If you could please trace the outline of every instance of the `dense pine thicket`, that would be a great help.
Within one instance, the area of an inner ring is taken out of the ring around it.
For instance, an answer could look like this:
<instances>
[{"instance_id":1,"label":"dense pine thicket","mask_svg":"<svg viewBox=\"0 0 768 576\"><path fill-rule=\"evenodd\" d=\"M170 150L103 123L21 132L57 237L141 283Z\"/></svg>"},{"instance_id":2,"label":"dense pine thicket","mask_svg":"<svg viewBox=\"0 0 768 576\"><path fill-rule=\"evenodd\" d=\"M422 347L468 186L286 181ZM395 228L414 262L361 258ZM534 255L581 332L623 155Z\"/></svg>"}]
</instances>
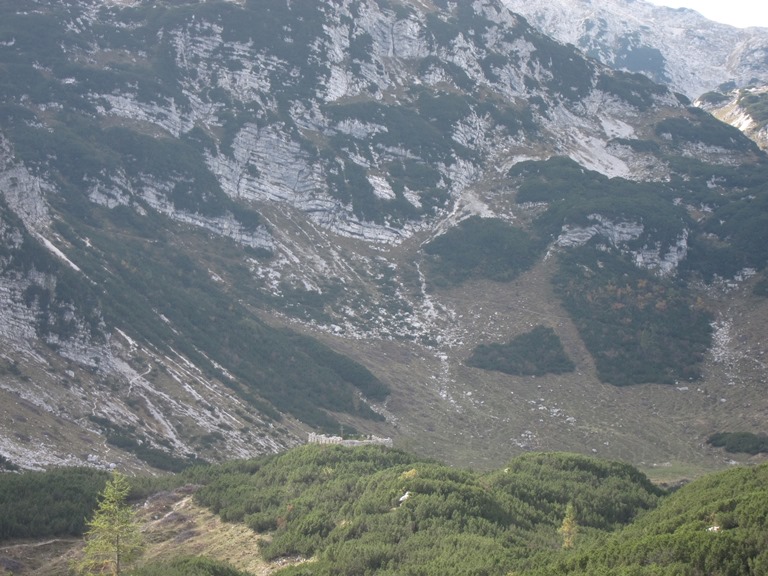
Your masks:
<instances>
[{"instance_id":1,"label":"dense pine thicket","mask_svg":"<svg viewBox=\"0 0 768 576\"><path fill-rule=\"evenodd\" d=\"M756 122L761 123L768 121L768 96L764 93L741 93L738 102Z\"/></svg>"},{"instance_id":2,"label":"dense pine thicket","mask_svg":"<svg viewBox=\"0 0 768 576\"><path fill-rule=\"evenodd\" d=\"M768 573L768 465L750 468L739 468L708 476L686 486L664 499L661 505L621 531L589 544L571 554L564 554L559 558L530 572L531 576L557 575L584 576L616 574L639 576L760 575Z\"/></svg>"},{"instance_id":3,"label":"dense pine thicket","mask_svg":"<svg viewBox=\"0 0 768 576\"><path fill-rule=\"evenodd\" d=\"M536 326L531 331L520 335L505 343L482 344L476 347L465 363L469 366L516 375L543 375L549 373L560 374L574 371L575 366L566 353L559 338L551 327Z\"/></svg>"},{"instance_id":4,"label":"dense pine thicket","mask_svg":"<svg viewBox=\"0 0 768 576\"><path fill-rule=\"evenodd\" d=\"M0 541L13 538L38 538L50 536L82 536L86 527L86 521L91 515L110 476L106 471L89 468L74 467L70 468L56 468L45 472L29 471L14 473L0 473ZM130 477L131 491L128 497L130 502L134 503L158 491L182 484L185 480L184 475L154 477Z\"/></svg>"},{"instance_id":5,"label":"dense pine thicket","mask_svg":"<svg viewBox=\"0 0 768 576\"><path fill-rule=\"evenodd\" d=\"M577 455L532 453L515 458L505 468L486 474L458 470L403 453L374 447L361 449L309 446L282 455L202 470L205 486L197 497L226 519L247 521L256 530L271 532L261 551L266 558L301 557L314 559L281 571L290 575L357 574L528 574L532 576L561 574L716 575L755 575L765 573L768 547L768 466L730 470L703 478L667 495L631 466ZM562 523L569 508L574 509L577 528L573 549L563 549Z\"/></svg>"},{"instance_id":6,"label":"dense pine thicket","mask_svg":"<svg viewBox=\"0 0 768 576\"><path fill-rule=\"evenodd\" d=\"M670 494L660 489L630 465L566 453L528 453L515 458L504 468L486 474L456 469L402 452L378 447L312 446L299 447L283 454L225 464L195 466L171 477L132 479L133 498L175 485L198 484L196 499L230 522L242 522L267 535L259 553L266 559L311 559L279 571L287 575L423 575L442 574L505 575L511 573L530 576L615 574L644 576L763 575L768 569L768 465L733 469L701 478ZM2 533L2 537L78 534L108 476L103 472L76 470L0 475L3 515L26 529ZM225 562L184 557L148 562L136 572L140 575L246 576ZM573 521L569 529L570 546L565 548L564 520L570 511Z\"/></svg>"},{"instance_id":7,"label":"dense pine thicket","mask_svg":"<svg viewBox=\"0 0 768 576\"><path fill-rule=\"evenodd\" d=\"M474 216L463 221L457 226L426 244L423 249L429 257L430 280L438 285L452 285L459 284L471 278L475 279L482 278L498 281L510 281L535 264L545 245L525 231L499 219Z\"/></svg>"},{"instance_id":8,"label":"dense pine thicket","mask_svg":"<svg viewBox=\"0 0 768 576\"><path fill-rule=\"evenodd\" d=\"M691 279L730 278L744 268L765 269L768 237L768 190L765 184L768 167L763 163L747 171L728 166L713 166L698 160L665 155L673 172L669 182L633 182L588 171L569 158L554 157L546 161L520 162L507 175L517 186L517 203L543 203L543 212L533 221L533 229L542 237L554 240L565 226L589 227L603 220L641 225L643 230L637 239L616 243L598 234L585 246L563 249L554 283L557 292L595 360L600 380L620 386L645 382L666 383L699 378L700 363L711 338L710 317L686 282ZM656 133L666 135L674 142L706 141L727 149L741 141L729 127L716 126L708 116L691 109L689 117L660 122ZM657 250L662 256L685 235L688 250L677 275L665 278L637 266L631 251ZM647 153L657 149L656 141L616 141ZM707 216L695 222L690 216L691 207L707 206ZM711 188L713 177L719 181L728 194Z\"/></svg>"},{"instance_id":9,"label":"dense pine thicket","mask_svg":"<svg viewBox=\"0 0 768 576\"><path fill-rule=\"evenodd\" d=\"M83 468L55 469L48 472L27 472L22 474L0 473L0 539L42 537L52 535L66 535L79 536L84 532L86 519L96 504L98 495L104 487L109 475L106 472Z\"/></svg>"},{"instance_id":10,"label":"dense pine thicket","mask_svg":"<svg viewBox=\"0 0 768 576\"><path fill-rule=\"evenodd\" d=\"M704 184L702 175L686 174L685 184L676 180L668 184L632 182L586 170L569 158L553 158L543 162L523 162L511 169L508 176L519 183L517 201L546 203L546 208L533 223L539 234L555 238L565 226L587 227L597 225L605 220L615 223L632 223L642 230L637 238L618 243L597 233L587 244L562 251L554 281L556 291L573 320L596 363L600 380L617 386L649 382L673 383L679 380L694 380L700 377L699 365L711 339L710 316L679 277L665 277L636 265L629 250L656 250L662 256L683 236L686 229L696 228L681 200L722 205L724 200L713 197ZM691 251L695 256L696 275L714 268L722 275L728 275L713 258L702 254L695 239ZM668 201L677 196L676 204Z\"/></svg>"},{"instance_id":11,"label":"dense pine thicket","mask_svg":"<svg viewBox=\"0 0 768 576\"><path fill-rule=\"evenodd\" d=\"M289 574L504 574L518 565L535 550L544 553L558 549L562 541L557 532L569 503L575 507L585 533L609 531L632 520L641 511L655 507L662 493L632 467L564 454L530 455L514 459L506 469L490 474L479 474L416 458L405 453L373 447L353 450L337 447L303 447L271 459L233 465L199 491L196 497L227 520L247 522L255 530L272 532L272 538L263 545L262 554L271 561L283 557L313 557L317 560L285 570Z\"/></svg>"},{"instance_id":12,"label":"dense pine thicket","mask_svg":"<svg viewBox=\"0 0 768 576\"><path fill-rule=\"evenodd\" d=\"M573 250L562 258L554 280L556 291L575 323L595 362L601 380L619 386L650 382L672 384L678 381L697 380L700 376L700 366L711 340L711 315L677 280L661 278L628 262L616 251L597 251L588 245Z\"/></svg>"},{"instance_id":13,"label":"dense pine thicket","mask_svg":"<svg viewBox=\"0 0 768 576\"><path fill-rule=\"evenodd\" d=\"M133 576L249 576L248 573L238 570L226 563L213 560L209 558L201 557L185 557L181 558L153 562L137 569L132 572Z\"/></svg>"},{"instance_id":14,"label":"dense pine thicket","mask_svg":"<svg viewBox=\"0 0 768 576\"><path fill-rule=\"evenodd\" d=\"M745 432L721 432L711 435L707 440L712 446L724 448L726 452L735 453L746 453L754 455L761 453L768 453L768 435Z\"/></svg>"}]
</instances>

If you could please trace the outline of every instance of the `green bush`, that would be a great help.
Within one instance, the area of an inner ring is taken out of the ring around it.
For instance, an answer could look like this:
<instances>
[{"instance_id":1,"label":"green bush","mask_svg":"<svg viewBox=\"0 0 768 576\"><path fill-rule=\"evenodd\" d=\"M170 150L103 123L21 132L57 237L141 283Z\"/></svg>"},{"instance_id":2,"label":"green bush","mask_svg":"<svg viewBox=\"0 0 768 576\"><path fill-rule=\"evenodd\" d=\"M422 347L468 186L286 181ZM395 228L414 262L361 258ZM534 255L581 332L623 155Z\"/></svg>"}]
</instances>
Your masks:
<instances>
[{"instance_id":1,"label":"green bush","mask_svg":"<svg viewBox=\"0 0 768 576\"><path fill-rule=\"evenodd\" d=\"M0 471L18 471L19 467L6 457L0 454Z\"/></svg>"},{"instance_id":2,"label":"green bush","mask_svg":"<svg viewBox=\"0 0 768 576\"><path fill-rule=\"evenodd\" d=\"M568 157L553 157L545 161L528 161L517 164L507 173L518 185L516 203L535 202L548 202L547 210L533 223L542 236L554 238L560 233L564 225L585 226L595 224L590 216L597 214L616 222L635 222L643 225L643 230L639 238L633 241L633 246L653 245L658 244L662 252L675 242L691 222L684 208L673 204L671 191L662 184L635 182L619 178L609 178L595 171L587 170Z\"/></svg>"},{"instance_id":3,"label":"green bush","mask_svg":"<svg viewBox=\"0 0 768 576\"><path fill-rule=\"evenodd\" d=\"M428 261L430 279L437 284L457 285L471 278L486 278L490 280L502 282L512 280L534 264L541 252L543 246L529 234L521 229L498 219L473 216L426 244L423 251L431 257Z\"/></svg>"},{"instance_id":4,"label":"green bush","mask_svg":"<svg viewBox=\"0 0 768 576\"><path fill-rule=\"evenodd\" d=\"M729 100L729 96L720 92L714 91L708 91L697 98L705 103L714 105L721 104Z\"/></svg>"},{"instance_id":5,"label":"green bush","mask_svg":"<svg viewBox=\"0 0 768 576\"><path fill-rule=\"evenodd\" d=\"M652 106L654 102L654 97L666 93L667 88L650 80L646 75L638 73L630 73L618 71L612 71L608 73L601 73L598 79L597 88L614 95L642 110L646 109Z\"/></svg>"},{"instance_id":6,"label":"green bush","mask_svg":"<svg viewBox=\"0 0 768 576\"><path fill-rule=\"evenodd\" d=\"M534 43L535 49L531 55L528 64L529 70L533 70L534 62L540 63L541 67L551 71L551 76L545 80L546 86L550 92L558 94L566 101L576 102L586 97L592 88L592 81L595 69L593 63L579 54L574 46L562 44L536 31L529 40Z\"/></svg>"},{"instance_id":7,"label":"green bush","mask_svg":"<svg viewBox=\"0 0 768 576\"><path fill-rule=\"evenodd\" d=\"M540 566L521 572L527 576L559 575L568 576L607 575L668 576L697 576L701 574L736 576L752 576L763 573L768 561L765 544L768 537L768 526L765 503L768 496L768 466L738 468L707 476L685 486L664 499L659 506L643 515L621 531L587 544L573 553L563 553Z\"/></svg>"},{"instance_id":8,"label":"green bush","mask_svg":"<svg viewBox=\"0 0 768 576\"><path fill-rule=\"evenodd\" d=\"M95 507L99 494L105 486L108 476L106 472L92 469L78 468L63 468L44 472L0 473L0 508L3 512L0 516L0 540L15 538L40 538L50 536L81 536L85 529L85 521Z\"/></svg>"},{"instance_id":9,"label":"green bush","mask_svg":"<svg viewBox=\"0 0 768 576\"><path fill-rule=\"evenodd\" d=\"M203 557L187 557L168 560L153 561L140 567L132 572L135 576L249 576L249 573L238 570L226 563Z\"/></svg>"},{"instance_id":10,"label":"green bush","mask_svg":"<svg viewBox=\"0 0 768 576\"><path fill-rule=\"evenodd\" d=\"M569 502L575 506L579 525L604 530L613 530L631 522L646 511L656 508L665 492L650 482L647 477L631 465L568 453L532 453L522 455L511 460L503 470L490 473L488 477L493 487L525 503L534 510L537 521L559 526Z\"/></svg>"},{"instance_id":11,"label":"green bush","mask_svg":"<svg viewBox=\"0 0 768 576\"><path fill-rule=\"evenodd\" d=\"M687 118L681 117L673 117L664 119L655 126L655 132L657 136L670 135L674 143L689 142L694 143L699 142L709 145L742 152L758 152L757 145L746 137L737 129L716 119L708 113L694 108L690 108L691 115Z\"/></svg>"},{"instance_id":12,"label":"green bush","mask_svg":"<svg viewBox=\"0 0 768 576\"><path fill-rule=\"evenodd\" d=\"M228 521L246 521L251 527L273 531L261 546L264 558L273 560L283 557L312 557L312 562L285 569L282 574L388 574L505 574L534 552L549 551L569 502L577 503L580 524L594 531L613 530L633 520L640 512L655 507L662 492L631 466L568 454L529 455L513 459L505 469L487 474L459 470L381 447L304 446L280 455L207 469L213 474L195 497ZM183 474L197 474L193 468Z\"/></svg>"},{"instance_id":13,"label":"green bush","mask_svg":"<svg viewBox=\"0 0 768 576\"><path fill-rule=\"evenodd\" d=\"M679 380L697 380L700 376L700 366L711 340L711 316L679 282L673 279L665 280L635 266L620 254L610 250L598 251L589 244L561 255L559 269L554 279L556 291L576 325L583 340L596 362L599 377L602 381L619 386L650 382L672 384Z\"/></svg>"},{"instance_id":14,"label":"green bush","mask_svg":"<svg viewBox=\"0 0 768 576\"><path fill-rule=\"evenodd\" d=\"M756 282L753 289L753 293L759 296L768 297L768 278L762 278Z\"/></svg>"},{"instance_id":15,"label":"green bush","mask_svg":"<svg viewBox=\"0 0 768 576\"><path fill-rule=\"evenodd\" d=\"M739 97L738 102L756 122L762 124L768 122L768 94L762 93L743 92Z\"/></svg>"},{"instance_id":16,"label":"green bush","mask_svg":"<svg viewBox=\"0 0 768 576\"><path fill-rule=\"evenodd\" d=\"M203 462L195 457L178 457L167 451L152 446L148 439L136 434L135 427L131 426L119 426L104 418L89 415L90 420L99 425L106 436L107 443L135 455L140 459L156 469L171 472L178 472L194 464Z\"/></svg>"},{"instance_id":17,"label":"green bush","mask_svg":"<svg viewBox=\"0 0 768 576\"><path fill-rule=\"evenodd\" d=\"M720 432L710 436L707 441L712 446L724 448L726 452L733 453L746 453L754 455L761 453L768 453L768 435L743 432L729 433L731 432Z\"/></svg>"},{"instance_id":18,"label":"green bush","mask_svg":"<svg viewBox=\"0 0 768 576\"><path fill-rule=\"evenodd\" d=\"M537 325L532 331L522 334L505 344L496 344L480 345L475 348L465 363L469 366L490 370L494 370L514 375L541 375L549 373L558 374L574 371L575 366L565 353L561 341L552 328Z\"/></svg>"},{"instance_id":19,"label":"green bush","mask_svg":"<svg viewBox=\"0 0 768 576\"><path fill-rule=\"evenodd\" d=\"M729 199L715 207L711 215L701 226L699 233L690 236L688 256L680 268L685 272L700 274L706 281L711 281L714 277L731 278L743 269L748 267L763 271L768 263L765 247L768 236L766 229L768 222L764 210L768 203L768 195L765 190L753 189L753 193L743 197Z\"/></svg>"}]
</instances>

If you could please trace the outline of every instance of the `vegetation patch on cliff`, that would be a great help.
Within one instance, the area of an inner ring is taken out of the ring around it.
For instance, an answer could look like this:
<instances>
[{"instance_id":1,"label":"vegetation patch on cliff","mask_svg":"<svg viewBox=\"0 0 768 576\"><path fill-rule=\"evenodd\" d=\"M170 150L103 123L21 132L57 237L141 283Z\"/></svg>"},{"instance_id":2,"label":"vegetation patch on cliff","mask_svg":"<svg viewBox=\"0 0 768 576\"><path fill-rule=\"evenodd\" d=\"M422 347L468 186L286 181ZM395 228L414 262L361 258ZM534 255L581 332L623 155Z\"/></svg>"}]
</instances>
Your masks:
<instances>
[{"instance_id":1,"label":"vegetation patch on cliff","mask_svg":"<svg viewBox=\"0 0 768 576\"><path fill-rule=\"evenodd\" d=\"M543 247L541 243L525 231L499 219L474 216L463 221L457 226L425 245L423 250L430 256L429 265L430 279L437 285L454 285L459 284L471 278L485 278L495 281L509 281L532 266L538 257Z\"/></svg>"},{"instance_id":2,"label":"vegetation patch on cliff","mask_svg":"<svg viewBox=\"0 0 768 576\"><path fill-rule=\"evenodd\" d=\"M711 316L696 299L673 280L665 280L639 268L614 251L598 251L588 245L562 254L559 270L554 280L556 290L577 327L597 366L598 374L602 381L620 386L650 382L672 384L680 380L697 380L700 376L700 366L711 340Z\"/></svg>"},{"instance_id":3,"label":"vegetation patch on cliff","mask_svg":"<svg viewBox=\"0 0 768 576\"><path fill-rule=\"evenodd\" d=\"M466 361L466 365L487 370L494 370L514 375L541 375L549 373L558 374L574 371L575 366L564 351L561 341L552 328L542 326L538 326L529 332L520 335L505 344L495 343L478 345Z\"/></svg>"}]
</instances>

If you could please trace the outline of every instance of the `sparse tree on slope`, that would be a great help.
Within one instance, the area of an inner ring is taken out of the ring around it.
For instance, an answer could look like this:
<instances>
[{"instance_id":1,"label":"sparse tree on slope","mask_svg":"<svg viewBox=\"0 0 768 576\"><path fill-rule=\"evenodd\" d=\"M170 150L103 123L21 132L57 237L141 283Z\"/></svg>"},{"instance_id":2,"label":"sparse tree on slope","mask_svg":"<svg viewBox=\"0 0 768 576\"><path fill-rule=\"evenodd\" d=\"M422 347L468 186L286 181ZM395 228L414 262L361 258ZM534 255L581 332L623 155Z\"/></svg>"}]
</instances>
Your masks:
<instances>
[{"instance_id":1,"label":"sparse tree on slope","mask_svg":"<svg viewBox=\"0 0 768 576\"><path fill-rule=\"evenodd\" d=\"M578 529L578 525L576 519L575 509L573 503L569 502L566 508L566 513L559 531L563 538L563 549L569 549L573 548Z\"/></svg>"},{"instance_id":2,"label":"sparse tree on slope","mask_svg":"<svg viewBox=\"0 0 768 576\"><path fill-rule=\"evenodd\" d=\"M76 564L78 572L84 574L107 574L119 576L123 570L138 558L143 549L143 538L133 511L126 502L130 487L126 478L116 471L106 485L92 519L87 522L88 530L85 536L84 558Z\"/></svg>"}]
</instances>

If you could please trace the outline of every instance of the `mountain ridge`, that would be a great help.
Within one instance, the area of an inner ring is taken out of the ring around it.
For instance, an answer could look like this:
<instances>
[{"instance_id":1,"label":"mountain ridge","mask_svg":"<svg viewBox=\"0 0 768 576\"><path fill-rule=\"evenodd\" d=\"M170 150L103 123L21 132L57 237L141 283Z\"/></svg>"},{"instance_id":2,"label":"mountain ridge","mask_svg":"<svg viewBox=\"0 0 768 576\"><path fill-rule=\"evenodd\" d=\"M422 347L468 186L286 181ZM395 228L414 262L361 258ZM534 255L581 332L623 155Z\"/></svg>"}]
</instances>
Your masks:
<instances>
[{"instance_id":1,"label":"mountain ridge","mask_svg":"<svg viewBox=\"0 0 768 576\"><path fill-rule=\"evenodd\" d=\"M525 16L535 26L560 41L573 44L589 55L615 68L644 73L655 81L669 85L693 99L722 85L734 83L737 88L766 82L765 54L768 47L768 28L758 27L742 29L711 21L691 9L665 7L638 0L592 0L588 2L526 2L519 0L505 0L506 7Z\"/></svg>"}]
</instances>

